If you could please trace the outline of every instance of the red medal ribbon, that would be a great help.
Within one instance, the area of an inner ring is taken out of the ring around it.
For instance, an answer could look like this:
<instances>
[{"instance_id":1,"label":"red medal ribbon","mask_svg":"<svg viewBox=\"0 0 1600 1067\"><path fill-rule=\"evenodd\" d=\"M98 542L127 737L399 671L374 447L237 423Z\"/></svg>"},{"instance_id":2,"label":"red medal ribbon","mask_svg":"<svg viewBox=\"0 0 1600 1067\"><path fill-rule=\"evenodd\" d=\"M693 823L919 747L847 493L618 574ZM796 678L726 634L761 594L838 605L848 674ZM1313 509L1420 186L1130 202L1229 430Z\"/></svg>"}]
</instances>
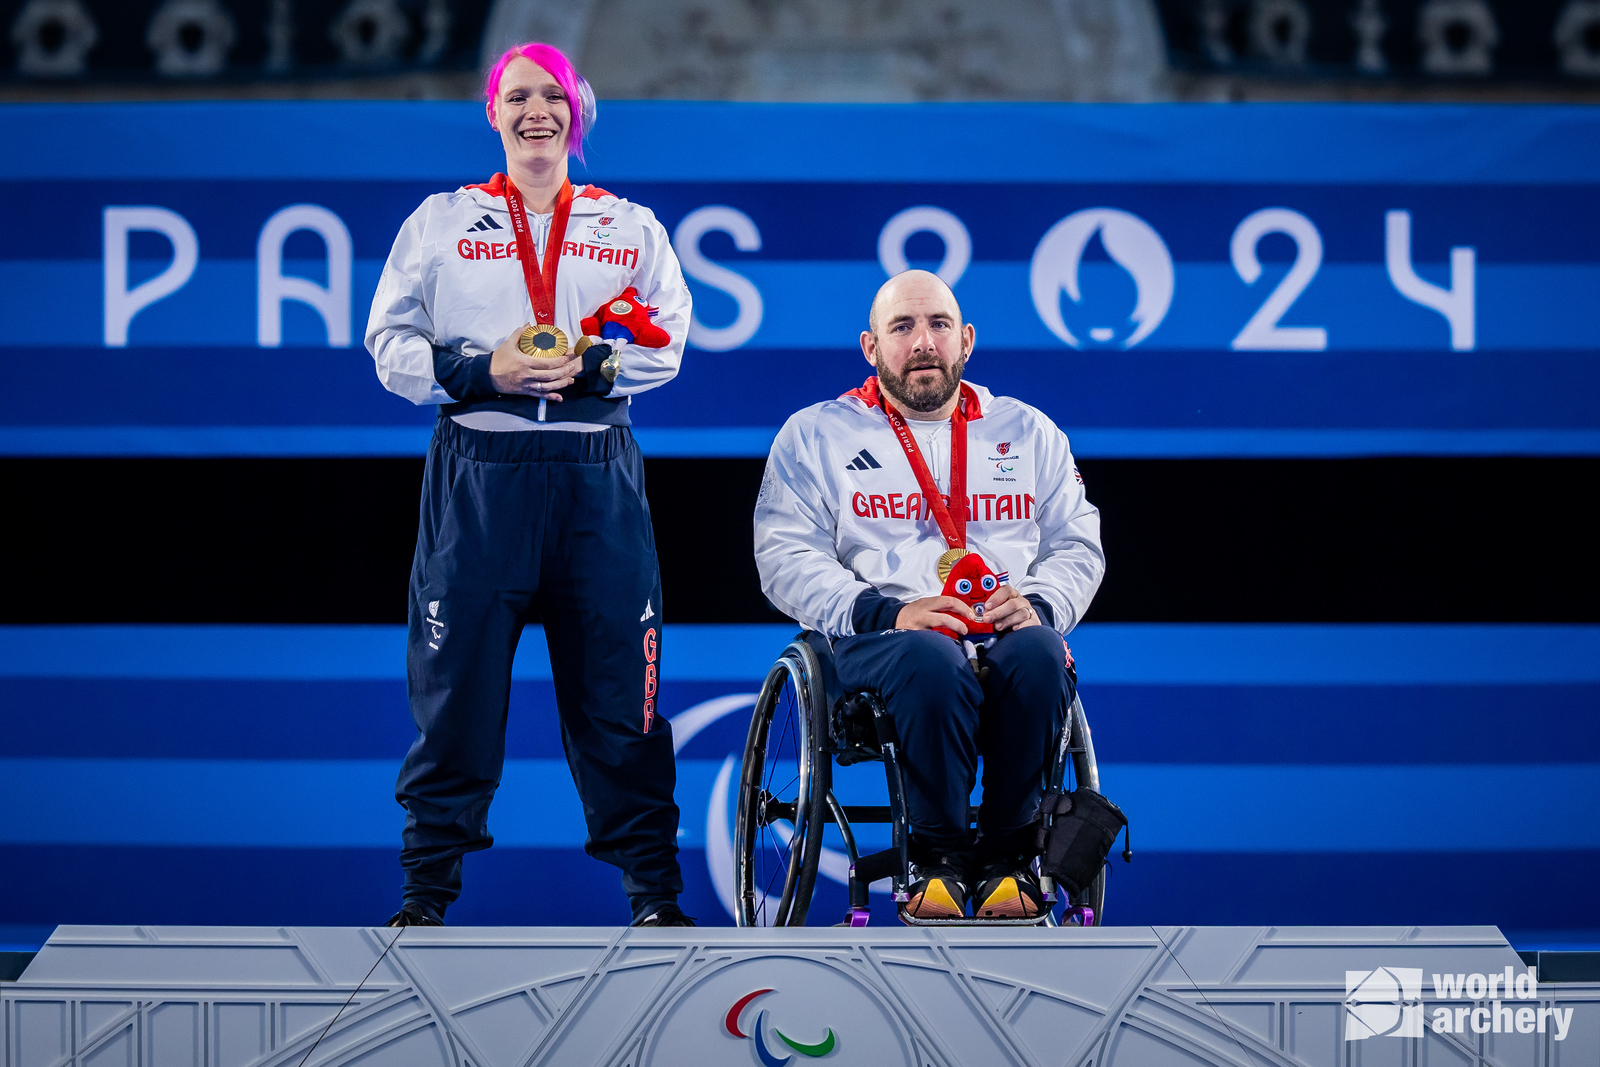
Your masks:
<instances>
[{"instance_id":1,"label":"red medal ribbon","mask_svg":"<svg viewBox=\"0 0 1600 1067\"><path fill-rule=\"evenodd\" d=\"M967 419L965 411L965 396L961 397L951 415L951 454L950 491L948 502L941 496L935 481L903 416L893 408L885 395L882 406L909 462L927 503L950 549L965 549L968 506L966 492L966 455Z\"/></svg>"},{"instance_id":2,"label":"red medal ribbon","mask_svg":"<svg viewBox=\"0 0 1600 1067\"><path fill-rule=\"evenodd\" d=\"M556 202L542 266L542 277L531 238L531 232L522 198L514 183L506 176L503 183L526 285L536 324L554 325L556 279L573 196L571 183L564 180Z\"/></svg>"}]
</instances>

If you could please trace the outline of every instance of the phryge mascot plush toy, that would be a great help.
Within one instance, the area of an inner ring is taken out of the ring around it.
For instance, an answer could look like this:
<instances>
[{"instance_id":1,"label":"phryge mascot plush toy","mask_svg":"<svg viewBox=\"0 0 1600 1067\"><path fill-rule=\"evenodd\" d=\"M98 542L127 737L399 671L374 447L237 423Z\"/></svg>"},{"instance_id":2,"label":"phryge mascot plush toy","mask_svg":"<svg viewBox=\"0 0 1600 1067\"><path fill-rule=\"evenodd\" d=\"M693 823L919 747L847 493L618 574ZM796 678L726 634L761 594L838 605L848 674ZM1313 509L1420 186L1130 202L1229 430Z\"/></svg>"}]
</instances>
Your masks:
<instances>
[{"instance_id":1,"label":"phryge mascot plush toy","mask_svg":"<svg viewBox=\"0 0 1600 1067\"><path fill-rule=\"evenodd\" d=\"M664 348L670 341L669 335L650 320L659 310L650 307L639 298L635 288L630 286L615 298L604 305L591 316L581 320L580 326L585 336L598 336L605 341L620 340L624 343L632 343L649 348Z\"/></svg>"},{"instance_id":2,"label":"phryge mascot plush toy","mask_svg":"<svg viewBox=\"0 0 1600 1067\"><path fill-rule=\"evenodd\" d=\"M606 392L620 371L620 349L623 344L632 343L649 348L667 347L671 339L667 332L654 324L651 319L660 309L650 307L639 298L635 287L629 286L616 297L602 305L594 314L579 321L583 335L574 347L574 354L585 356L585 379L590 390ZM593 336L600 337L602 343L590 351ZM599 381L602 377L607 384L602 387Z\"/></svg>"},{"instance_id":3,"label":"phryge mascot plush toy","mask_svg":"<svg viewBox=\"0 0 1600 1067\"><path fill-rule=\"evenodd\" d=\"M953 563L945 579L942 595L953 597L969 605L978 617L977 621L968 623L968 634L964 637L947 628L937 627L933 629L959 642L966 641L977 643L994 635L993 625L983 621L984 604L1009 577L1008 572L993 573L978 553L968 552Z\"/></svg>"}]
</instances>

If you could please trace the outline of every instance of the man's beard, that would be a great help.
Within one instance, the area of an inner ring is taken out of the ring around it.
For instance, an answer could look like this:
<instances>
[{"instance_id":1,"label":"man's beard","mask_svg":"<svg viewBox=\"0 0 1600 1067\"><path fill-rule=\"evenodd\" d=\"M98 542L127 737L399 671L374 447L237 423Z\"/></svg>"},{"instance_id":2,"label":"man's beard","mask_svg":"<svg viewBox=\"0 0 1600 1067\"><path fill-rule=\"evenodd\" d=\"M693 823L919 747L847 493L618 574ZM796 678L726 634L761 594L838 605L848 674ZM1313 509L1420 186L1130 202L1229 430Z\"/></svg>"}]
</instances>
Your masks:
<instances>
[{"instance_id":1,"label":"man's beard","mask_svg":"<svg viewBox=\"0 0 1600 1067\"><path fill-rule=\"evenodd\" d=\"M909 365L901 375L896 375L879 360L877 367L880 385L896 403L907 410L923 413L936 411L949 401L959 388L965 361L964 356L948 369L943 363L929 362ZM926 369L936 369L941 373L938 379L913 383L907 380L912 373Z\"/></svg>"}]
</instances>

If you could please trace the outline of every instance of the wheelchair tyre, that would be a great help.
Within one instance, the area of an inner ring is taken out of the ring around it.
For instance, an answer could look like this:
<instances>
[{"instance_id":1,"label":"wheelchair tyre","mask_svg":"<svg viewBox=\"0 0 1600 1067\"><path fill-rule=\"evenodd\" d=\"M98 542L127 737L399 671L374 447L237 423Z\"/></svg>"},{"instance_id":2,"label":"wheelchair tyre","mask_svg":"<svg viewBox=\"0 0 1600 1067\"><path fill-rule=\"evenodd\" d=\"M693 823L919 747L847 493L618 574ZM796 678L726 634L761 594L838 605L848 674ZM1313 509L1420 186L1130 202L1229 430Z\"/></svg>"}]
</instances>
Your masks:
<instances>
[{"instance_id":1,"label":"wheelchair tyre","mask_svg":"<svg viewBox=\"0 0 1600 1067\"><path fill-rule=\"evenodd\" d=\"M735 824L737 922L739 926L804 926L813 893L823 839L825 802L831 786L831 764L823 748L828 735L828 708L821 667L813 649L798 639L787 646L767 675L753 712L743 758ZM782 809L774 818L773 807Z\"/></svg>"}]
</instances>

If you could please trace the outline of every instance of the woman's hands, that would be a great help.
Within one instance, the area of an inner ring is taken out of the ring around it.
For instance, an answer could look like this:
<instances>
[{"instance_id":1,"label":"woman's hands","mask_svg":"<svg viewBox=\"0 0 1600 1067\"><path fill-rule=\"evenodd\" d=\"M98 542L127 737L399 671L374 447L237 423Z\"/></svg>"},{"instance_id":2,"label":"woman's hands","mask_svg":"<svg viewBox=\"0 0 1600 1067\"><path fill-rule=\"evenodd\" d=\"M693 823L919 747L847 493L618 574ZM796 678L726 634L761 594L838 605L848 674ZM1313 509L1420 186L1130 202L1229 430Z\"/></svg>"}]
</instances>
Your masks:
<instances>
[{"instance_id":1,"label":"woman's hands","mask_svg":"<svg viewBox=\"0 0 1600 1067\"><path fill-rule=\"evenodd\" d=\"M572 384L583 369L582 355L569 352L567 357L558 359L528 357L518 346L518 340L526 326L516 330L492 352L489 373L494 387L500 394L525 395L561 402L559 391Z\"/></svg>"}]
</instances>

